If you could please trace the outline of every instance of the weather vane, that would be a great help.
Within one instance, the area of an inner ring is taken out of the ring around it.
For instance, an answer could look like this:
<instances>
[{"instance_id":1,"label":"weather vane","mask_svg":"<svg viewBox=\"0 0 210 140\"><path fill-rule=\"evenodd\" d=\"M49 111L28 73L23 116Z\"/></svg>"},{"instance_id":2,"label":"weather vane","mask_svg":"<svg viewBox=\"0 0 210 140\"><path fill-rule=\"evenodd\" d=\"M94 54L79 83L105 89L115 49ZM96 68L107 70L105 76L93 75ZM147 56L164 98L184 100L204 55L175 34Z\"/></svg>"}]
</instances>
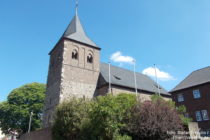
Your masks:
<instances>
[{"instance_id":1,"label":"weather vane","mask_svg":"<svg viewBox=\"0 0 210 140\"><path fill-rule=\"evenodd\" d=\"M76 13L77 15L78 7L78 0L76 0Z\"/></svg>"}]
</instances>

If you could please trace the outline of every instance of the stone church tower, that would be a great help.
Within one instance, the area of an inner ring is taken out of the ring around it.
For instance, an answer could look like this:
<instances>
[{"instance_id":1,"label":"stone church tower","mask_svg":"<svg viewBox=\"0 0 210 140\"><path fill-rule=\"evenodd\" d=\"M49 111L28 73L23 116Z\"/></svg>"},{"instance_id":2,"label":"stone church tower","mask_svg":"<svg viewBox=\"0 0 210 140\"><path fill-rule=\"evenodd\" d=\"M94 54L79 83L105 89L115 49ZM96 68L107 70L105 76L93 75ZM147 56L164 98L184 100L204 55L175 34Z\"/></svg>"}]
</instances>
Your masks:
<instances>
[{"instance_id":1,"label":"stone church tower","mask_svg":"<svg viewBox=\"0 0 210 140\"><path fill-rule=\"evenodd\" d=\"M50 56L50 63L49 67L47 85L47 89L45 103L43 121L43 127L47 127L50 126L56 106L62 102L72 97L92 98L96 91L96 87L99 75L100 68L100 48L92 41L88 38L81 24L81 23L76 10L76 13L74 17L61 38L49 54Z\"/></svg>"},{"instance_id":2,"label":"stone church tower","mask_svg":"<svg viewBox=\"0 0 210 140\"><path fill-rule=\"evenodd\" d=\"M150 100L150 96L157 93L158 90L162 96L167 99L167 100L171 98L169 93L150 78L147 76L140 73L136 73L136 86L134 83L134 72L129 70L114 66L109 65L105 63L100 63L100 48L92 41L88 37L84 31L79 18L76 9L76 13L74 17L64 33L58 42L49 54L50 56L50 62L48 74L47 87L45 102L43 121L43 127L49 127L54 117L54 112L57 105L67 100L72 97L83 98L91 98L94 96L106 95L110 92L115 95L122 93L127 93L136 94L136 90L142 100Z\"/></svg>"}]
</instances>

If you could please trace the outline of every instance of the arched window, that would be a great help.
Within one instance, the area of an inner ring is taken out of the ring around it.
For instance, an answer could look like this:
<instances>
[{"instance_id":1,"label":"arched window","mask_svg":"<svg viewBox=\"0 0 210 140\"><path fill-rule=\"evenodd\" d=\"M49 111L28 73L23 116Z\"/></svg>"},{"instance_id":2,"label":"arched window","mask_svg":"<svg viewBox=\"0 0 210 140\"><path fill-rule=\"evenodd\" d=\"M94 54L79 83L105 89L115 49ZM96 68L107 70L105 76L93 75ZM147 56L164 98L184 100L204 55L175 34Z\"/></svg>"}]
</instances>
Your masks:
<instances>
[{"instance_id":1,"label":"arched window","mask_svg":"<svg viewBox=\"0 0 210 140\"><path fill-rule=\"evenodd\" d=\"M87 57L87 62L89 63L93 63L93 57L91 53L89 53Z\"/></svg>"},{"instance_id":2,"label":"arched window","mask_svg":"<svg viewBox=\"0 0 210 140\"><path fill-rule=\"evenodd\" d=\"M73 59L77 60L78 58L78 54L77 50L73 50L72 53L72 59Z\"/></svg>"}]
</instances>

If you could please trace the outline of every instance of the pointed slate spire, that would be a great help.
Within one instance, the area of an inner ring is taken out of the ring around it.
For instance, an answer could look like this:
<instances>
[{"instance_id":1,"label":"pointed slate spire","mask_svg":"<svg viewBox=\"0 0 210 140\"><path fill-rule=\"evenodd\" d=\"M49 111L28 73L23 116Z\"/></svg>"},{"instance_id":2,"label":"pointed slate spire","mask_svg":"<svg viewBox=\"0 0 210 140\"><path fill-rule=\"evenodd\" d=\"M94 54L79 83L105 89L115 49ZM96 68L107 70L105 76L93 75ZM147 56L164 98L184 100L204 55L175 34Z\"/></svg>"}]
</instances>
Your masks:
<instances>
[{"instance_id":1,"label":"pointed slate spire","mask_svg":"<svg viewBox=\"0 0 210 140\"><path fill-rule=\"evenodd\" d=\"M63 35L63 37L77 41L81 43L87 44L92 46L98 48L96 44L91 40L89 39L84 30L80 21L77 11L77 6L76 8L76 13L74 17L69 25Z\"/></svg>"}]
</instances>

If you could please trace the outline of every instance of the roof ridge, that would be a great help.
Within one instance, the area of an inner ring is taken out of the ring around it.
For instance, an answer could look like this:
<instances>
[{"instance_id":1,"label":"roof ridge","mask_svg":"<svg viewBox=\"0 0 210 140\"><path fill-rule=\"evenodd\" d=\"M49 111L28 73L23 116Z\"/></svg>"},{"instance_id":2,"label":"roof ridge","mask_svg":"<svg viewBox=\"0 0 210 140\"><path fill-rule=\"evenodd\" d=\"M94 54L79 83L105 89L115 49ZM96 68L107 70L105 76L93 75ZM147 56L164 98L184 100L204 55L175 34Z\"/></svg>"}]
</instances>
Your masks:
<instances>
[{"instance_id":1,"label":"roof ridge","mask_svg":"<svg viewBox=\"0 0 210 140\"><path fill-rule=\"evenodd\" d=\"M198 71L200 71L204 69L210 68L210 66L206 66L206 67L195 70L192 72L191 73Z\"/></svg>"},{"instance_id":2,"label":"roof ridge","mask_svg":"<svg viewBox=\"0 0 210 140\"><path fill-rule=\"evenodd\" d=\"M156 83L152 78L147 75L144 74L140 72L137 72L135 73L150 79L151 80L155 82L155 85L156 84L160 86L162 89L163 87L158 83ZM134 71L124 68L123 68L110 64L112 66L119 69L125 70L129 72L132 72L133 74ZM102 62L100 62L105 64L108 65L108 63ZM166 91L167 91L167 90L166 89Z\"/></svg>"},{"instance_id":3,"label":"roof ridge","mask_svg":"<svg viewBox=\"0 0 210 140\"><path fill-rule=\"evenodd\" d=\"M126 68L124 68L110 64L111 66L121 69L131 72L135 72ZM140 75L148 76L143 74L140 72L136 72L138 74L142 74ZM108 63L102 62L100 62L105 64L108 65Z\"/></svg>"},{"instance_id":4,"label":"roof ridge","mask_svg":"<svg viewBox=\"0 0 210 140\"><path fill-rule=\"evenodd\" d=\"M195 70L190 73L178 84L171 90L169 91L172 92L177 91L185 88L180 88L181 85L186 82L186 80L192 76L194 74L195 76L196 72L197 72L201 71L205 69L210 68L210 66L209 66ZM192 85L190 86L194 86L196 85ZM189 87L184 87L187 88ZM209 79L208 81L210 81ZM178 89L177 90L177 88L178 88Z\"/></svg>"},{"instance_id":5,"label":"roof ridge","mask_svg":"<svg viewBox=\"0 0 210 140\"><path fill-rule=\"evenodd\" d=\"M136 73L137 77L137 87L138 89L154 93L157 92L157 86L158 84L161 90L161 94L166 95L170 95L167 90L166 90L158 83L157 85L156 83L153 79L148 76L143 74L139 72ZM135 73L134 72L134 71L114 65L111 64L111 66L113 70L113 72L111 72L114 77L115 73L117 77L118 76L123 79L119 80L121 81L117 80L115 79L117 78L112 79L112 83L115 84L122 86L125 86L131 88L135 88L133 84L133 79L130 78L131 74ZM109 76L108 70L109 64L104 62L100 62L100 72L105 79L107 83L108 82ZM131 81L132 79L132 83Z\"/></svg>"}]
</instances>

